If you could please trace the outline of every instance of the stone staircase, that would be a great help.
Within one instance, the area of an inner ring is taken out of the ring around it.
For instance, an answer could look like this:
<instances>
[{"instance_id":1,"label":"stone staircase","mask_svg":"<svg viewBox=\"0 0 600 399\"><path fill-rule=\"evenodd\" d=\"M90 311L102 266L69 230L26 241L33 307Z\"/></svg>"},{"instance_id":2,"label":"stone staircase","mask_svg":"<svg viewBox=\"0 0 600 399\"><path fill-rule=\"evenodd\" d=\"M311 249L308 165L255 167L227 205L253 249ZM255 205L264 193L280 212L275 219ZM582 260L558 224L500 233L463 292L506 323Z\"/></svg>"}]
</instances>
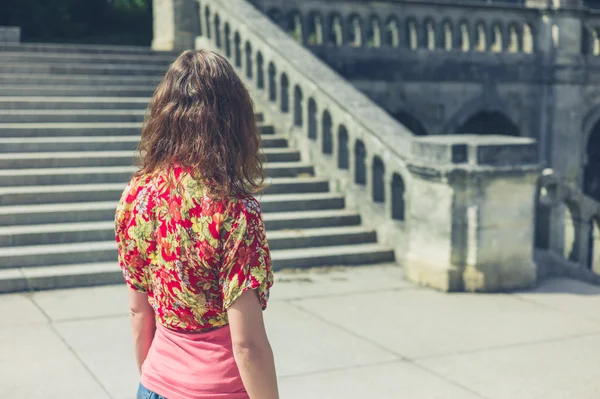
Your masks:
<instances>
[{"instance_id":1,"label":"stone staircase","mask_svg":"<svg viewBox=\"0 0 600 399\"><path fill-rule=\"evenodd\" d=\"M113 227L114 210L121 193L134 170L133 160L146 105L161 75L176 55L168 53L154 53L145 48L127 47L24 44L20 45L0 45L0 292L62 288L108 284L122 281L116 258ZM267 158L266 168L271 185L260 198L275 268L300 268L331 265L367 264L394 260L392 249L377 244L375 231L361 226L360 214L345 208L344 196L331 192L328 180L314 176L313 165L302 161L299 151L289 147L286 138L277 134L277 129L260 119L265 153Z\"/></svg>"}]
</instances>

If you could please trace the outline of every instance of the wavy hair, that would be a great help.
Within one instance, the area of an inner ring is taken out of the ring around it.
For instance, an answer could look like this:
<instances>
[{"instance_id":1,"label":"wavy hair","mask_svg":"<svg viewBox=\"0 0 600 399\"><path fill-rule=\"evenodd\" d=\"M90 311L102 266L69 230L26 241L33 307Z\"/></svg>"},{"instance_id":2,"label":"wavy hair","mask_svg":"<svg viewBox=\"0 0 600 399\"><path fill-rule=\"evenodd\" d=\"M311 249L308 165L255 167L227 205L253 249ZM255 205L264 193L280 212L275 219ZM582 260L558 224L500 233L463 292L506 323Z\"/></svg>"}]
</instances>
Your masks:
<instances>
[{"instance_id":1,"label":"wavy hair","mask_svg":"<svg viewBox=\"0 0 600 399\"><path fill-rule=\"evenodd\" d=\"M210 51L195 51L189 50L184 52L172 63L158 87L150 103L148 113L143 126L139 148L140 154L138 175L150 173L157 169L177 164L189 169L207 187L209 194L221 197L232 194L251 195L262 190L264 180L262 158L260 154L261 141L255 117L253 102L247 89L229 62L222 56Z\"/></svg>"}]
</instances>

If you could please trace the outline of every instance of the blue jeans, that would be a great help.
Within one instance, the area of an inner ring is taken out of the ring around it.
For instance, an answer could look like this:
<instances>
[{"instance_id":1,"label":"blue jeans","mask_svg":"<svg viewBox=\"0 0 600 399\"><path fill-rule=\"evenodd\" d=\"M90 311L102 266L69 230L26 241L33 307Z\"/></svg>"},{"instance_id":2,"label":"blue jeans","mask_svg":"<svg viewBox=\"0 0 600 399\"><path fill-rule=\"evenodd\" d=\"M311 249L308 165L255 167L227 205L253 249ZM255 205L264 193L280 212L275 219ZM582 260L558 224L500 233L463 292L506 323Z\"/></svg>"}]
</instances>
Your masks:
<instances>
[{"instance_id":1,"label":"blue jeans","mask_svg":"<svg viewBox=\"0 0 600 399\"><path fill-rule=\"evenodd\" d=\"M137 394L137 399L167 399L155 393L146 388L140 383L139 386Z\"/></svg>"}]
</instances>

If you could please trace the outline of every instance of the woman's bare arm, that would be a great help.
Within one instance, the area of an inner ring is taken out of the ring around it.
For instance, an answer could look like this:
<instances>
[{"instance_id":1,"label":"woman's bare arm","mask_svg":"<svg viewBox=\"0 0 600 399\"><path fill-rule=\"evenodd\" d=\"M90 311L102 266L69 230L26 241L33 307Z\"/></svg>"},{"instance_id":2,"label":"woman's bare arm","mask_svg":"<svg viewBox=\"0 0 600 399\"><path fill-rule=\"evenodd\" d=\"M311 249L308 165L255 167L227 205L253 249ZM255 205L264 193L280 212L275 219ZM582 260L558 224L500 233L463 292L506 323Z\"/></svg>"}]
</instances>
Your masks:
<instances>
[{"instance_id":1,"label":"woman's bare arm","mask_svg":"<svg viewBox=\"0 0 600 399\"><path fill-rule=\"evenodd\" d=\"M146 358L153 340L156 328L154 311L148 302L148 298L146 293L141 293L129 288L129 304L135 356L138 367L141 375L141 368Z\"/></svg>"},{"instance_id":2,"label":"woman's bare arm","mask_svg":"<svg viewBox=\"0 0 600 399\"><path fill-rule=\"evenodd\" d=\"M250 290L242 294L231 306L228 310L228 315L232 338L234 354L244 385L251 399L275 399L279 398L273 354L266 334L261 305L256 290Z\"/></svg>"}]
</instances>

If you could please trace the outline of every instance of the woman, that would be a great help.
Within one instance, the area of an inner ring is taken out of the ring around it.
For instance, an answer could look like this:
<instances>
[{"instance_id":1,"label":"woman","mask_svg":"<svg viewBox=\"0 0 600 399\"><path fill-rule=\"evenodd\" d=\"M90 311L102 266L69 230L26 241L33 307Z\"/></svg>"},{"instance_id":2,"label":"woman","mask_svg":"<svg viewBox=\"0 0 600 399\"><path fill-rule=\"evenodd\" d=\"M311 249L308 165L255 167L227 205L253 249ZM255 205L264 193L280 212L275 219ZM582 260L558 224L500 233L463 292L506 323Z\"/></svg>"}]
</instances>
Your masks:
<instances>
[{"instance_id":1,"label":"woman","mask_svg":"<svg viewBox=\"0 0 600 399\"><path fill-rule=\"evenodd\" d=\"M140 168L124 191L116 213L116 235L120 265L128 286L135 354L141 377L138 398L197 399L275 399L278 394L273 356L265 331L262 314L266 306L273 279L270 263L270 255L259 205L252 195L263 188L260 138L250 95L230 64L222 57L209 51L185 51L170 67L155 93L142 132L140 148Z\"/></svg>"}]
</instances>

